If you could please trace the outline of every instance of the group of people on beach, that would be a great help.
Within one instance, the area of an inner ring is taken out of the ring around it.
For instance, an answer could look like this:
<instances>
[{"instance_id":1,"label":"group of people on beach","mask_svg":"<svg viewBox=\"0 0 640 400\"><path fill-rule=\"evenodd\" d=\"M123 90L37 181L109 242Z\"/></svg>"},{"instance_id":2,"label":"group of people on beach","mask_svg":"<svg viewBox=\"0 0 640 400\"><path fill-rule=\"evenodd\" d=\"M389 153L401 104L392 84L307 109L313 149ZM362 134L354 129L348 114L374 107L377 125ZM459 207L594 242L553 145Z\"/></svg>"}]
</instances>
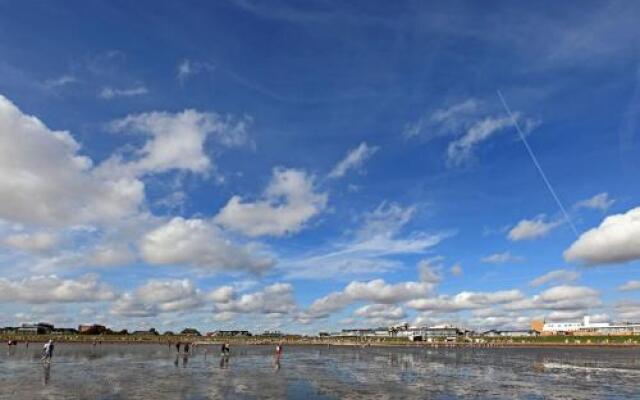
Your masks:
<instances>
[{"instance_id":1,"label":"group of people on beach","mask_svg":"<svg viewBox=\"0 0 640 400\"><path fill-rule=\"evenodd\" d=\"M46 362L50 362L53 356L54 347L55 347L53 340L49 339L44 345L42 350L42 354L41 361ZM191 347L195 347L195 345L188 342L184 343L178 341L175 345L178 355L180 352L181 346L185 356L189 353ZM223 343L221 346L221 356L226 357L230 356L230 347L229 343ZM275 352L275 356L278 360L283 353L283 343L281 342L276 345ZM8 346L17 346L18 341L14 340L9 340L7 343ZM92 344L95 346L95 342ZM28 341L27 346L28 348Z\"/></svg>"}]
</instances>

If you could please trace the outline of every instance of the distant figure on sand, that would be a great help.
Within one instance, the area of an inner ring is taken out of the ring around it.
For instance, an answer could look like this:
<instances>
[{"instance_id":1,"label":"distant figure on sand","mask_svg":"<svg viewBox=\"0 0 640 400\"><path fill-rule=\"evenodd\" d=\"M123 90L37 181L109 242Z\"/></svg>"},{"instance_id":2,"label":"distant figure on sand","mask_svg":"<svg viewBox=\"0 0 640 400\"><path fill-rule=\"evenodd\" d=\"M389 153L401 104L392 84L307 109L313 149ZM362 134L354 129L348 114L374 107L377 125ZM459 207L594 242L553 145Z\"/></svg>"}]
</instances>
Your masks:
<instances>
[{"instance_id":1,"label":"distant figure on sand","mask_svg":"<svg viewBox=\"0 0 640 400\"><path fill-rule=\"evenodd\" d=\"M180 351L181 342L180 344L180 342L177 342L175 346L176 346L177 353L181 352Z\"/></svg>"},{"instance_id":2,"label":"distant figure on sand","mask_svg":"<svg viewBox=\"0 0 640 400\"><path fill-rule=\"evenodd\" d=\"M49 362L52 358L54 347L53 340L50 339L43 347L43 353L42 360L45 361L45 360Z\"/></svg>"},{"instance_id":3,"label":"distant figure on sand","mask_svg":"<svg viewBox=\"0 0 640 400\"><path fill-rule=\"evenodd\" d=\"M229 355L230 353L230 345L227 343L223 343L221 347L221 355L224 356Z\"/></svg>"},{"instance_id":4,"label":"distant figure on sand","mask_svg":"<svg viewBox=\"0 0 640 400\"><path fill-rule=\"evenodd\" d=\"M280 357L282 355L283 351L283 347L282 343L279 343L276 347L276 353L275 353L277 357Z\"/></svg>"},{"instance_id":5,"label":"distant figure on sand","mask_svg":"<svg viewBox=\"0 0 640 400\"><path fill-rule=\"evenodd\" d=\"M189 353L189 345L190 347L189 343L185 343L184 346L184 352L185 354Z\"/></svg>"}]
</instances>

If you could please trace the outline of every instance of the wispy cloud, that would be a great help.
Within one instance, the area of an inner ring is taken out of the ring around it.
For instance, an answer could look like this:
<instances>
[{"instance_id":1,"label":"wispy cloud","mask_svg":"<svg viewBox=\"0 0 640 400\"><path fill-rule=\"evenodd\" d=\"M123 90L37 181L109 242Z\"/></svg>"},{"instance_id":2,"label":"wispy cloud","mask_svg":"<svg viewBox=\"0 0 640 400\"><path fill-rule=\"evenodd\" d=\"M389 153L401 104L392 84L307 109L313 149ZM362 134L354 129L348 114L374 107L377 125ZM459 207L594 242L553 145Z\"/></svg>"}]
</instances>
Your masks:
<instances>
[{"instance_id":1,"label":"wispy cloud","mask_svg":"<svg viewBox=\"0 0 640 400\"><path fill-rule=\"evenodd\" d=\"M148 89L143 86L138 86L130 88L121 89L109 87L105 87L99 92L98 97L102 99L109 100L119 97L130 97L143 95L148 93Z\"/></svg>"},{"instance_id":2,"label":"wispy cloud","mask_svg":"<svg viewBox=\"0 0 640 400\"><path fill-rule=\"evenodd\" d=\"M64 75L57 78L46 80L43 84L44 87L50 89L56 88L60 87L79 82L79 81L76 77L69 75Z\"/></svg>"},{"instance_id":3,"label":"wispy cloud","mask_svg":"<svg viewBox=\"0 0 640 400\"><path fill-rule=\"evenodd\" d=\"M523 261L523 257L512 255L509 251L501 253L495 253L481 258L482 263L498 264L511 263Z\"/></svg>"},{"instance_id":4,"label":"wispy cloud","mask_svg":"<svg viewBox=\"0 0 640 400\"><path fill-rule=\"evenodd\" d=\"M612 206L615 202L615 200L610 198L607 192L603 192L592 197L578 202L573 206L576 208L584 208L595 209L605 211Z\"/></svg>"},{"instance_id":5,"label":"wispy cloud","mask_svg":"<svg viewBox=\"0 0 640 400\"><path fill-rule=\"evenodd\" d=\"M531 240L540 238L546 236L549 232L562 224L562 221L546 221L545 215L541 215L531 220L524 219L519 222L508 232L508 239L512 241Z\"/></svg>"},{"instance_id":6,"label":"wispy cloud","mask_svg":"<svg viewBox=\"0 0 640 400\"><path fill-rule=\"evenodd\" d=\"M363 141L359 146L349 151L345 158L338 163L334 167L328 175L329 178L342 178L349 170L360 168L365 161L376 153L380 149L376 146L369 146Z\"/></svg>"}]
</instances>

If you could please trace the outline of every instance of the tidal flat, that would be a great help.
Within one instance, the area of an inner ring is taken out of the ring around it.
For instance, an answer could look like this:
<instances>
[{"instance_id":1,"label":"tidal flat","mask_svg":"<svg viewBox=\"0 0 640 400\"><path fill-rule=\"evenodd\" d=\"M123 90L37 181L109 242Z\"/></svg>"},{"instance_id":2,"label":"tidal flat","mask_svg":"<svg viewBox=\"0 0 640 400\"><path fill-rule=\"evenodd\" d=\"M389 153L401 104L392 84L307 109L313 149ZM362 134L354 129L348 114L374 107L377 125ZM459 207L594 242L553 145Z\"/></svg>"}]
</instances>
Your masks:
<instances>
[{"instance_id":1,"label":"tidal flat","mask_svg":"<svg viewBox=\"0 0 640 400\"><path fill-rule=\"evenodd\" d=\"M285 398L324 399L463 399L623 399L640 398L640 348L458 348L311 346L286 346L281 358L274 357L274 346L231 345L230 357L221 357L219 345L199 345L189 354L177 353L174 346L153 344L96 344L60 343L56 345L52 363L40 362L41 344L31 343L28 348L23 344L10 347L4 346L0 352L0 399L281 399Z\"/></svg>"}]
</instances>

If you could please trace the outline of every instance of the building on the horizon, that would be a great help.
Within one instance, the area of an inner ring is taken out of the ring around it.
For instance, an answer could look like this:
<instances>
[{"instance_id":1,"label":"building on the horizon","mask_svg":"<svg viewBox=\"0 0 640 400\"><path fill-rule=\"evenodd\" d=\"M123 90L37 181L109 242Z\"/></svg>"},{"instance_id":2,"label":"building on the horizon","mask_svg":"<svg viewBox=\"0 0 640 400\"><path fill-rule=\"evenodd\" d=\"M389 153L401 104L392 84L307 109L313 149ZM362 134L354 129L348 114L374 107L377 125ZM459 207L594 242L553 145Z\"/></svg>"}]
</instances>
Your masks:
<instances>
[{"instance_id":1,"label":"building on the horizon","mask_svg":"<svg viewBox=\"0 0 640 400\"><path fill-rule=\"evenodd\" d=\"M640 335L640 323L631 323L629 322L615 323L604 322L596 323L591 322L589 316L585 316L582 322L544 322L540 333L545 336L552 335L580 335L584 336L593 335ZM532 322L532 328L541 326L539 321Z\"/></svg>"},{"instance_id":2,"label":"building on the horizon","mask_svg":"<svg viewBox=\"0 0 640 400\"><path fill-rule=\"evenodd\" d=\"M493 329L493 330L486 331L481 333L481 336L490 337L526 337L539 336L539 332L533 329L527 330L497 330Z\"/></svg>"},{"instance_id":3,"label":"building on the horizon","mask_svg":"<svg viewBox=\"0 0 640 400\"><path fill-rule=\"evenodd\" d=\"M78 327L78 333L80 334L93 335L98 335L107 332L107 328L105 326L97 324L80 324Z\"/></svg>"},{"instance_id":4,"label":"building on the horizon","mask_svg":"<svg viewBox=\"0 0 640 400\"><path fill-rule=\"evenodd\" d=\"M43 334L51 334L54 329L54 325L49 323L42 322L38 323L24 323L16 329L17 333L24 334L32 334L36 335Z\"/></svg>"},{"instance_id":5,"label":"building on the horizon","mask_svg":"<svg viewBox=\"0 0 640 400\"><path fill-rule=\"evenodd\" d=\"M245 337L252 336L252 335L249 331L245 330L218 330L211 332L207 332L206 336L215 337L238 337L236 336Z\"/></svg>"},{"instance_id":6,"label":"building on the horizon","mask_svg":"<svg viewBox=\"0 0 640 400\"><path fill-rule=\"evenodd\" d=\"M429 327L425 326L419 327L404 324L389 327L369 328L361 328L343 329L342 331L329 333L325 332L321 332L318 336L347 337L357 337L376 338L391 337L406 338L411 341L457 340L457 338L470 335L471 331L449 325L442 325Z\"/></svg>"},{"instance_id":7,"label":"building on the horizon","mask_svg":"<svg viewBox=\"0 0 640 400\"><path fill-rule=\"evenodd\" d=\"M272 331L266 330L265 331L259 334L259 336L265 337L269 337L273 338L278 337L282 337L286 335L280 331L276 330Z\"/></svg>"}]
</instances>

